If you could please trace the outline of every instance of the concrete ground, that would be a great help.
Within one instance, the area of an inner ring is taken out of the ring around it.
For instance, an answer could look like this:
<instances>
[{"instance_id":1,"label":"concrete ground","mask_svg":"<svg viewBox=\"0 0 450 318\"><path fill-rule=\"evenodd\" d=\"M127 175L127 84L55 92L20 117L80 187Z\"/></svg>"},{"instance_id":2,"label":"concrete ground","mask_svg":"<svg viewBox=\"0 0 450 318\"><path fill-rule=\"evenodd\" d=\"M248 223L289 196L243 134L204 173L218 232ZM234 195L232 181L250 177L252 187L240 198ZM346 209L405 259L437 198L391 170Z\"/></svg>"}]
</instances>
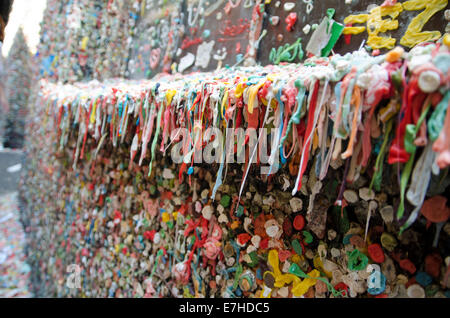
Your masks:
<instances>
[{"instance_id":1,"label":"concrete ground","mask_svg":"<svg viewBox=\"0 0 450 318\"><path fill-rule=\"evenodd\" d=\"M22 169L18 169L22 162L22 152L14 150L5 149L0 151L0 195L7 193L13 192L17 191L17 187Z\"/></svg>"},{"instance_id":2,"label":"concrete ground","mask_svg":"<svg viewBox=\"0 0 450 318\"><path fill-rule=\"evenodd\" d=\"M25 236L22 224L19 219L19 213L17 197L17 190L18 184L22 170L22 152L5 149L0 150L0 298L7 297L30 297L31 295L28 290L28 279L30 268L26 263L24 250L25 242Z\"/></svg>"}]
</instances>

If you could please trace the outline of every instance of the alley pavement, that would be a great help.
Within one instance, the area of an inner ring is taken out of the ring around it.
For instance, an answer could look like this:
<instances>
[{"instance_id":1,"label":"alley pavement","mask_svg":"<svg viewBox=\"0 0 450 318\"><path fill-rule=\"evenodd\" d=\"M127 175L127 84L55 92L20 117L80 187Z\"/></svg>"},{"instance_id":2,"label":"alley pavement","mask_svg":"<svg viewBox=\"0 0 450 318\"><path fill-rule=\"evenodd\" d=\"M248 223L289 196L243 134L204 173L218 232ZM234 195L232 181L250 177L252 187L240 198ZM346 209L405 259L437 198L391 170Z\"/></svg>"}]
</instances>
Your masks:
<instances>
[{"instance_id":1,"label":"alley pavement","mask_svg":"<svg viewBox=\"0 0 450 318\"><path fill-rule=\"evenodd\" d=\"M18 184L22 170L22 151L3 149L0 152L0 298L9 297L30 297L31 295L28 289L28 280L30 269L25 260L25 234L20 219L18 204L18 194L17 190Z\"/></svg>"}]
</instances>

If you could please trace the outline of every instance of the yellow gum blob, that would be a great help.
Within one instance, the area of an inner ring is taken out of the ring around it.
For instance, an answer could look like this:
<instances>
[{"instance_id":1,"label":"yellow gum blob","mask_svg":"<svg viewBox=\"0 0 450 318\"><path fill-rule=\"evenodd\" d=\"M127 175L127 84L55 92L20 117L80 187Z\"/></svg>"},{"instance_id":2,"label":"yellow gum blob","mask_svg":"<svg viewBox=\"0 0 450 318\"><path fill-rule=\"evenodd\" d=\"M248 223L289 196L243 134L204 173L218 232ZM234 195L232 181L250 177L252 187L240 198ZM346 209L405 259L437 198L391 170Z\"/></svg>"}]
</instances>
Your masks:
<instances>
[{"instance_id":1,"label":"yellow gum blob","mask_svg":"<svg viewBox=\"0 0 450 318\"><path fill-rule=\"evenodd\" d=\"M424 26L435 13L446 8L448 4L448 0L411 0L403 3L403 8L408 11L416 11L426 9L413 18L400 42L403 46L412 47L420 43L437 40L441 37L441 33L438 31L427 31L421 32Z\"/></svg>"},{"instance_id":2,"label":"yellow gum blob","mask_svg":"<svg viewBox=\"0 0 450 318\"><path fill-rule=\"evenodd\" d=\"M447 46L447 48L449 48L450 50L450 34L448 33L446 33L443 38L443 44Z\"/></svg>"},{"instance_id":3,"label":"yellow gum blob","mask_svg":"<svg viewBox=\"0 0 450 318\"><path fill-rule=\"evenodd\" d=\"M168 212L163 212L162 215L162 222L166 223L170 221L170 216Z\"/></svg>"},{"instance_id":4,"label":"yellow gum blob","mask_svg":"<svg viewBox=\"0 0 450 318\"><path fill-rule=\"evenodd\" d=\"M235 96L238 98L240 98L243 94L246 86L247 78L244 78L236 87L235 92Z\"/></svg>"},{"instance_id":5,"label":"yellow gum blob","mask_svg":"<svg viewBox=\"0 0 450 318\"><path fill-rule=\"evenodd\" d=\"M308 290L309 288L313 286L317 283L317 279L314 278L320 277L320 272L315 269L308 273L308 275L313 278L308 278L304 279L301 283L298 284L293 286L292 290L291 290L294 296L299 297L303 296Z\"/></svg>"},{"instance_id":6,"label":"yellow gum blob","mask_svg":"<svg viewBox=\"0 0 450 318\"><path fill-rule=\"evenodd\" d=\"M322 272L329 278L331 279L332 277L332 273L325 270L323 264L323 263L319 256L315 256L313 260L314 267L318 269Z\"/></svg>"},{"instance_id":7,"label":"yellow gum blob","mask_svg":"<svg viewBox=\"0 0 450 318\"><path fill-rule=\"evenodd\" d=\"M396 43L396 39L389 37L385 37L379 36L379 33L398 29L398 20L395 20L403 10L410 11L423 11L413 18L400 41L400 44L407 47L413 47L420 43L437 40L442 36L439 31L422 31L423 28L433 15L446 8L448 4L448 0L411 0L401 3L397 3L392 6L383 7L379 6L372 9L369 14L350 15L344 19L344 24L352 24L352 27L346 27L343 32L344 35L357 35L367 30L368 34L367 44L373 49L392 49ZM353 26L353 24L361 24L366 23L368 27L358 26ZM389 15L387 20L382 18Z\"/></svg>"},{"instance_id":8,"label":"yellow gum blob","mask_svg":"<svg viewBox=\"0 0 450 318\"><path fill-rule=\"evenodd\" d=\"M367 22L367 20L369 15L367 14L361 14L357 15L351 15L345 18L344 21L345 24L361 24ZM348 34L354 35L359 34L365 31L367 27L355 27L351 26L353 27L347 27L343 30L343 34L346 35L350 35Z\"/></svg>"},{"instance_id":9,"label":"yellow gum blob","mask_svg":"<svg viewBox=\"0 0 450 318\"><path fill-rule=\"evenodd\" d=\"M370 14L367 21L368 31L369 36L367 42L368 45L375 49L387 48L390 49L394 47L397 39L390 37L382 37L378 35L381 32L385 32L390 30L394 30L398 28L398 20L395 20L398 16L403 10L402 3L398 3L393 6L389 7L377 7L371 10ZM391 19L382 19L382 17L387 15L391 17Z\"/></svg>"},{"instance_id":10,"label":"yellow gum blob","mask_svg":"<svg viewBox=\"0 0 450 318\"><path fill-rule=\"evenodd\" d=\"M403 7L401 3L396 3L394 6L384 7L379 6L372 9L369 14L351 15L344 19L345 24L351 23L352 24L356 24L367 23L368 38L367 43L372 49L377 49L386 48L390 49L394 47L397 40L391 37L382 37L377 34L392 30L398 29L398 21L394 19L403 11ZM358 34L366 30L366 27L352 27L344 28L343 34ZM383 19L384 16L389 16L391 19Z\"/></svg>"},{"instance_id":11,"label":"yellow gum blob","mask_svg":"<svg viewBox=\"0 0 450 318\"><path fill-rule=\"evenodd\" d=\"M384 123L385 123L389 120L395 115L397 114L401 107L400 103L396 100L395 101L394 99L390 101L388 105L381 109L380 108L379 115L379 119Z\"/></svg>"},{"instance_id":12,"label":"yellow gum blob","mask_svg":"<svg viewBox=\"0 0 450 318\"><path fill-rule=\"evenodd\" d=\"M295 263L299 264L300 262L300 261L304 260L304 257L297 254L296 254L294 255L293 255L291 259L293 263Z\"/></svg>"},{"instance_id":13,"label":"yellow gum blob","mask_svg":"<svg viewBox=\"0 0 450 318\"><path fill-rule=\"evenodd\" d=\"M319 139L317 131L317 127L314 131L313 138L313 153L316 150L319 144Z\"/></svg>"},{"instance_id":14,"label":"yellow gum blob","mask_svg":"<svg viewBox=\"0 0 450 318\"><path fill-rule=\"evenodd\" d=\"M266 80L263 80L259 82L259 83L248 88L249 90L248 109L248 111L251 115L253 112L253 110L255 106L256 103L256 105L258 104L258 100L257 95L259 89L264 85L265 81Z\"/></svg>"},{"instance_id":15,"label":"yellow gum blob","mask_svg":"<svg viewBox=\"0 0 450 318\"><path fill-rule=\"evenodd\" d=\"M268 254L268 261L270 266L272 267L275 278L277 278L277 276L281 275L281 272L279 268L279 258L277 250L270 250Z\"/></svg>"},{"instance_id":16,"label":"yellow gum blob","mask_svg":"<svg viewBox=\"0 0 450 318\"><path fill-rule=\"evenodd\" d=\"M96 99L93 104L93 105L90 118L90 123L93 124L95 123L96 108L97 106L97 99Z\"/></svg>"},{"instance_id":17,"label":"yellow gum blob","mask_svg":"<svg viewBox=\"0 0 450 318\"><path fill-rule=\"evenodd\" d=\"M167 105L170 105L174 96L175 95L177 91L174 89L170 89L166 91L166 99Z\"/></svg>"},{"instance_id":18,"label":"yellow gum blob","mask_svg":"<svg viewBox=\"0 0 450 318\"><path fill-rule=\"evenodd\" d=\"M81 44L81 48L82 50L86 50L86 49L89 39L86 35L82 40Z\"/></svg>"},{"instance_id":19,"label":"yellow gum blob","mask_svg":"<svg viewBox=\"0 0 450 318\"><path fill-rule=\"evenodd\" d=\"M228 100L229 92L227 88L225 91L225 93L223 97L221 106L222 112L223 115L224 113L224 111L223 111Z\"/></svg>"},{"instance_id":20,"label":"yellow gum blob","mask_svg":"<svg viewBox=\"0 0 450 318\"><path fill-rule=\"evenodd\" d=\"M293 284L293 289L297 288L302 282L300 278L293 274L289 273L284 274L280 271L279 266L279 258L278 253L276 250L273 250L269 251L268 259L269 265L273 268L273 272L265 272L268 273L272 273L275 279L274 287L280 288L286 285Z\"/></svg>"}]
</instances>

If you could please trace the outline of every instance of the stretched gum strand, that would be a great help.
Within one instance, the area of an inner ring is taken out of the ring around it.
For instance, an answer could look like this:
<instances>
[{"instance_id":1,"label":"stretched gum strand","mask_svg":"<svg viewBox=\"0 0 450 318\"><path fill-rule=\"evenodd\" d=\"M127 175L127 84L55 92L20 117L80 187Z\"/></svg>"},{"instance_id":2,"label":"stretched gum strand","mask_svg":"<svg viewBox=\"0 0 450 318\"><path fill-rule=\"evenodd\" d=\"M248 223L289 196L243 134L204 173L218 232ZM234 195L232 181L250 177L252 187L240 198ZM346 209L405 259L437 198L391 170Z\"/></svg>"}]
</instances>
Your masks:
<instances>
[{"instance_id":1,"label":"stretched gum strand","mask_svg":"<svg viewBox=\"0 0 450 318\"><path fill-rule=\"evenodd\" d=\"M340 154L341 154L342 146L342 138L335 137L336 141L333 151L332 158L333 162L334 161L338 159Z\"/></svg>"},{"instance_id":2,"label":"stretched gum strand","mask_svg":"<svg viewBox=\"0 0 450 318\"><path fill-rule=\"evenodd\" d=\"M436 156L435 152L432 150L432 146L429 142L416 164L412 173L411 181L410 186L406 194L407 199L411 204L415 206L414 210L413 210L405 223L401 226L400 231L400 235L406 229L412 225L418 216L427 192L428 186L431 176L432 166Z\"/></svg>"},{"instance_id":3,"label":"stretched gum strand","mask_svg":"<svg viewBox=\"0 0 450 318\"><path fill-rule=\"evenodd\" d=\"M416 107L413 108L412 113L412 121L415 126L420 118L422 110L423 112L423 107L425 107L425 105L430 105L432 96L431 94L427 96L426 97L424 103L415 105ZM424 146L426 143L426 121L423 121L419 128L418 126L418 129L415 136L414 143L417 146ZM417 133L420 133L418 137Z\"/></svg>"},{"instance_id":4,"label":"stretched gum strand","mask_svg":"<svg viewBox=\"0 0 450 318\"><path fill-rule=\"evenodd\" d=\"M433 151L438 152L438 155L436 159L436 162L439 168L443 169L450 166L450 112L448 109L450 105L450 98L447 98L448 102L447 103L447 108L446 115L443 128L442 129L437 140L433 143ZM447 93L448 96L450 93Z\"/></svg>"},{"instance_id":5,"label":"stretched gum strand","mask_svg":"<svg viewBox=\"0 0 450 318\"><path fill-rule=\"evenodd\" d=\"M284 136L280 139L280 149L282 163L285 163L292 154L297 145L297 137L298 137L296 129L292 129L292 125L298 121L299 123L299 112L301 111L302 105L299 105L299 102L303 103L304 95L306 91L304 87L302 89L302 94L300 91L300 86L297 90L296 84L298 80L293 79L289 83L292 88L289 90L288 103L289 106L289 101L293 98L294 92L297 92L296 96L294 100L293 105L297 104L294 110L292 108L292 104L285 109L287 109L286 118L284 125L283 125L285 132ZM287 137L291 130L292 130L292 144L291 148L286 155L284 143ZM303 94L303 98L298 98ZM289 121L286 120L290 117Z\"/></svg>"},{"instance_id":6,"label":"stretched gum strand","mask_svg":"<svg viewBox=\"0 0 450 318\"><path fill-rule=\"evenodd\" d=\"M356 74L355 77L354 77L350 80L349 85L345 94L344 99L342 106L342 119L341 124L337 132L341 137L346 139L349 137L350 129L349 117L350 113L350 105L353 94L353 89L356 82Z\"/></svg>"},{"instance_id":7,"label":"stretched gum strand","mask_svg":"<svg viewBox=\"0 0 450 318\"><path fill-rule=\"evenodd\" d=\"M141 96L141 102L138 108L138 111L139 127L140 130L141 132L144 126L142 109L144 102L144 98L146 98L144 93L142 93ZM141 137L139 137L139 142L141 141ZM148 94L147 97L148 99Z\"/></svg>"},{"instance_id":8,"label":"stretched gum strand","mask_svg":"<svg viewBox=\"0 0 450 318\"><path fill-rule=\"evenodd\" d=\"M313 143L313 153L318 147L321 149L320 158L323 158L325 149L326 147L326 143L328 128L328 103L325 103L324 107L321 110L319 114L318 120L314 134ZM317 176L319 173L318 171Z\"/></svg>"},{"instance_id":9,"label":"stretched gum strand","mask_svg":"<svg viewBox=\"0 0 450 318\"><path fill-rule=\"evenodd\" d=\"M387 145L389 140L389 136L392 129L393 119L389 119L386 125L385 134L383 140L383 142L376 160L373 177L372 178L369 188L371 191L375 182L380 178L381 178L382 170Z\"/></svg>"},{"instance_id":10,"label":"stretched gum strand","mask_svg":"<svg viewBox=\"0 0 450 318\"><path fill-rule=\"evenodd\" d=\"M285 145L281 144L281 140L287 136L286 129L287 131L288 119L290 116L289 111L289 107L285 107L284 110L287 110L287 113L284 114L284 120L282 124L282 130L280 136L279 146L278 146L280 150L280 155L281 163L284 164L287 162L287 158L285 157L284 146Z\"/></svg>"},{"instance_id":11,"label":"stretched gum strand","mask_svg":"<svg viewBox=\"0 0 450 318\"><path fill-rule=\"evenodd\" d=\"M358 135L360 136L357 141L356 146L350 160L350 164L349 171L346 178L348 183L354 182L356 173L360 171L361 167L358 162L358 158L360 154L362 147L363 139L362 141L361 134Z\"/></svg>"},{"instance_id":12,"label":"stretched gum strand","mask_svg":"<svg viewBox=\"0 0 450 318\"><path fill-rule=\"evenodd\" d=\"M340 88L340 98L338 110L334 124L334 130L335 134L342 135L339 133L341 122L342 124L344 109L344 103L347 98L348 90L352 85L351 84L352 81L355 77L357 72L357 68L356 67L352 67L351 71L346 75L342 81L342 84Z\"/></svg>"},{"instance_id":13,"label":"stretched gum strand","mask_svg":"<svg viewBox=\"0 0 450 318\"><path fill-rule=\"evenodd\" d=\"M284 125L283 121L285 105L281 97L284 81L280 81L278 87L277 93L276 93L275 97L278 103L277 111L279 112L279 117L278 117L281 127L280 132L279 130L279 135L277 138L275 147L272 149L269 160L269 163L273 161L274 162L270 167L269 173L270 175L272 170L274 163L275 165L274 159L276 154L276 150L281 148L280 147L280 142L282 135L283 129L284 129L283 125ZM284 158L280 150L280 155L282 162Z\"/></svg>"},{"instance_id":14,"label":"stretched gum strand","mask_svg":"<svg viewBox=\"0 0 450 318\"><path fill-rule=\"evenodd\" d=\"M84 157L84 151L87 138L89 122L89 119L90 113L92 109L93 101L91 101L88 112L87 113L85 109L84 116L84 121L85 129L82 146L81 150L80 159L83 159Z\"/></svg>"},{"instance_id":15,"label":"stretched gum strand","mask_svg":"<svg viewBox=\"0 0 450 318\"><path fill-rule=\"evenodd\" d=\"M320 143L320 165L319 169L316 174L319 178L320 182L322 180L321 177L322 172L325 168L326 165L328 165L329 161L327 161L328 157L328 153L327 153L327 157L325 157L325 152L327 149L328 132L329 120L328 114L329 110L329 106L327 103L325 106L326 111L325 109L326 114L322 124L322 137ZM330 152L332 148L331 149L331 144L328 152Z\"/></svg>"},{"instance_id":16,"label":"stretched gum strand","mask_svg":"<svg viewBox=\"0 0 450 318\"><path fill-rule=\"evenodd\" d=\"M338 126L339 126L342 115L342 107L343 97L345 94L348 85L348 81L344 86L344 81L338 83L335 87L335 91L336 97L339 97L339 103L336 103L336 114L333 125L333 132L334 130L333 136L337 135ZM344 77L345 81L346 77Z\"/></svg>"},{"instance_id":17,"label":"stretched gum strand","mask_svg":"<svg viewBox=\"0 0 450 318\"><path fill-rule=\"evenodd\" d=\"M428 141L426 133L427 133L427 129L426 122L423 122L420 127L418 133L418 135L414 141L414 144L419 147L422 147L426 145Z\"/></svg>"},{"instance_id":18,"label":"stretched gum strand","mask_svg":"<svg viewBox=\"0 0 450 318\"><path fill-rule=\"evenodd\" d=\"M297 136L298 138L297 132L296 130L292 130L292 144L291 148L287 154L286 154L285 150L285 146L283 146L282 151L283 151L283 155L286 159L289 158L297 147Z\"/></svg>"},{"instance_id":19,"label":"stretched gum strand","mask_svg":"<svg viewBox=\"0 0 450 318\"><path fill-rule=\"evenodd\" d=\"M129 170L131 170L132 164L135 157L137 153L138 147L138 134L135 134L132 141L130 152Z\"/></svg>"},{"instance_id":20,"label":"stretched gum strand","mask_svg":"<svg viewBox=\"0 0 450 318\"><path fill-rule=\"evenodd\" d=\"M113 143L114 147L116 146L117 142L117 137L119 134L120 122L120 106L121 108L123 104L122 102L118 97L117 100L117 110L115 110L113 114L113 120L115 125L116 121L119 123L119 125L116 127L112 127L112 131Z\"/></svg>"},{"instance_id":21,"label":"stretched gum strand","mask_svg":"<svg viewBox=\"0 0 450 318\"><path fill-rule=\"evenodd\" d=\"M166 91L166 100L167 106L164 112L164 125L163 129L162 140L160 150L162 152L164 152L165 146L165 144L167 140L167 135L169 127L169 123L170 115L171 105L173 98L176 93L176 90L172 89L170 89Z\"/></svg>"},{"instance_id":22,"label":"stretched gum strand","mask_svg":"<svg viewBox=\"0 0 450 318\"><path fill-rule=\"evenodd\" d=\"M318 127L314 128L314 130L312 140L312 152L314 153L316 150L319 144Z\"/></svg>"},{"instance_id":23,"label":"stretched gum strand","mask_svg":"<svg viewBox=\"0 0 450 318\"><path fill-rule=\"evenodd\" d=\"M105 118L104 114L102 117L102 114L106 112L105 111L106 98L103 98L102 103L100 106L100 107L97 112L95 120L95 130L94 137L97 141L99 139L101 131L102 131L100 127L103 127L105 122ZM101 99L101 97L98 98Z\"/></svg>"},{"instance_id":24,"label":"stretched gum strand","mask_svg":"<svg viewBox=\"0 0 450 318\"><path fill-rule=\"evenodd\" d=\"M361 91L359 87L355 85L353 92L353 94L351 104L355 105L354 114L352 124L352 128L349 142L347 148L345 152L341 154L342 159L346 159L351 156L352 156L353 152L354 144L357 131L358 127L357 128L358 124L359 110L361 105Z\"/></svg>"},{"instance_id":25,"label":"stretched gum strand","mask_svg":"<svg viewBox=\"0 0 450 318\"><path fill-rule=\"evenodd\" d=\"M415 147L412 153L411 153L408 161L407 162L401 175L400 188L400 201L399 206L397 212L397 219L401 219L403 217L404 209L404 203L406 187L409 179L414 161L416 151ZM415 135L416 135L422 123L425 119L428 112L430 108L430 105L427 105L423 111L420 118L415 126L414 131Z\"/></svg>"},{"instance_id":26,"label":"stretched gum strand","mask_svg":"<svg viewBox=\"0 0 450 318\"><path fill-rule=\"evenodd\" d=\"M411 80L408 86L407 92L405 92L406 98L406 104L404 98L404 103L405 105L399 115L404 114L397 128L396 135L391 145L388 158L388 163L392 164L400 162L401 163L407 163L410 156L410 154L405 150L404 139L406 131L406 126L412 122L412 113L414 108L420 107L423 103L424 99L426 98L426 94L422 92L418 86L418 76L414 76Z\"/></svg>"},{"instance_id":27,"label":"stretched gum strand","mask_svg":"<svg viewBox=\"0 0 450 318\"><path fill-rule=\"evenodd\" d=\"M149 114L148 115L146 128L145 126L144 130L142 144L142 149L141 156L139 162L139 166L141 166L142 162L146 155L147 154L148 144L150 140L153 129L153 127L155 115L154 113L155 107L154 103L152 103Z\"/></svg>"},{"instance_id":28,"label":"stretched gum strand","mask_svg":"<svg viewBox=\"0 0 450 318\"><path fill-rule=\"evenodd\" d=\"M280 144L283 145L287 137L287 136L291 129L293 124L299 124L300 122L300 116L302 108L304 103L304 99L306 94L306 87L299 82L298 86L299 86L298 92L296 98L297 103L297 107L295 111L292 115L288 123L285 136L281 139Z\"/></svg>"},{"instance_id":29,"label":"stretched gum strand","mask_svg":"<svg viewBox=\"0 0 450 318\"><path fill-rule=\"evenodd\" d=\"M390 91L390 84L386 83L387 85L377 89L378 90L374 92L375 98L369 105L370 109L368 115L367 115L364 123L363 134L362 138L363 142L362 148L363 152L361 161L361 165L364 167L366 166L371 154L372 147L371 142L371 134L372 130L371 128L373 124L373 115L375 111L381 100L389 95Z\"/></svg>"},{"instance_id":30,"label":"stretched gum strand","mask_svg":"<svg viewBox=\"0 0 450 318\"><path fill-rule=\"evenodd\" d=\"M158 137L160 132L161 122L162 113L164 108L164 103L161 103L158 113L157 118L157 124L155 132L155 136L154 136L151 147L151 159L149 165L149 169L148 176L150 176L152 171L152 165L155 155L155 151Z\"/></svg>"},{"instance_id":31,"label":"stretched gum strand","mask_svg":"<svg viewBox=\"0 0 450 318\"><path fill-rule=\"evenodd\" d=\"M302 177L306 169L309 157L310 149L311 136L314 127L316 123L314 118L316 110L317 100L320 84L318 79L314 85L313 95L312 94L308 116L308 124L306 130L305 136L308 136L303 146L302 152L297 179L292 194L293 195L301 188L302 184ZM328 86L328 81L326 83Z\"/></svg>"},{"instance_id":32,"label":"stretched gum strand","mask_svg":"<svg viewBox=\"0 0 450 318\"><path fill-rule=\"evenodd\" d=\"M322 161L322 164L320 172L319 179L321 181L326 177L328 170L329 165L333 154L336 141L336 139L334 135L333 135L325 160Z\"/></svg>"},{"instance_id":33,"label":"stretched gum strand","mask_svg":"<svg viewBox=\"0 0 450 318\"><path fill-rule=\"evenodd\" d=\"M128 109L129 111L128 102L127 105L127 112L125 116L124 123L124 124L122 128L121 137L120 143L122 144L126 135L129 120L129 116Z\"/></svg>"},{"instance_id":34,"label":"stretched gum strand","mask_svg":"<svg viewBox=\"0 0 450 318\"><path fill-rule=\"evenodd\" d=\"M450 100L450 92L448 91L437 105L434 110L429 119L427 124L428 132L429 137L431 141L435 142L442 130L445 122L445 114L448 107L448 103Z\"/></svg>"},{"instance_id":35,"label":"stretched gum strand","mask_svg":"<svg viewBox=\"0 0 450 318\"><path fill-rule=\"evenodd\" d=\"M121 132L125 131L124 127L125 119L127 118L128 114L128 109L129 105L128 100L128 94L125 99L125 100L122 112L122 117L120 123L120 125L118 131L118 136L122 136L124 134Z\"/></svg>"},{"instance_id":36,"label":"stretched gum strand","mask_svg":"<svg viewBox=\"0 0 450 318\"><path fill-rule=\"evenodd\" d=\"M259 84L253 85L248 88L249 92L248 108L248 113L252 114L255 107L255 102L256 104L258 103L257 94L259 89L265 84L265 80L263 80L258 83Z\"/></svg>"},{"instance_id":37,"label":"stretched gum strand","mask_svg":"<svg viewBox=\"0 0 450 318\"><path fill-rule=\"evenodd\" d=\"M222 184L222 177L224 165L225 157L225 152L222 152L222 156L221 161L217 175L214 187L212 191L211 198L214 202L215 199L215 196L218 189ZM223 142L222 140L222 148L224 147Z\"/></svg>"},{"instance_id":38,"label":"stretched gum strand","mask_svg":"<svg viewBox=\"0 0 450 318\"><path fill-rule=\"evenodd\" d=\"M251 163L253 160L256 153L257 147L259 145L261 138L262 134L258 135L258 140L252 152L251 157L247 163L247 168L246 166L244 177L241 184L238 201L240 201L240 200L245 183L250 167ZM264 127L266 123L268 117L269 111L269 109L272 99L270 96L269 101L267 108L265 112L265 116L263 122L262 127ZM236 207L236 212L238 208L238 204ZM221 167L223 170L222 164L221 162ZM214 189L218 190L216 188L216 187ZM215 193L215 192L216 191L212 192ZM223 159L222 162L224 161Z\"/></svg>"},{"instance_id":39,"label":"stretched gum strand","mask_svg":"<svg viewBox=\"0 0 450 318\"><path fill-rule=\"evenodd\" d=\"M322 146L324 139L324 135L326 140L327 130L325 129L329 128L325 126L325 123L327 123L328 113L327 103L324 108L321 111L319 115L319 118L316 130L317 132L317 136L320 143Z\"/></svg>"},{"instance_id":40,"label":"stretched gum strand","mask_svg":"<svg viewBox=\"0 0 450 318\"><path fill-rule=\"evenodd\" d=\"M98 98L96 98L95 97L94 102L92 110L90 117L90 123L93 124L95 123L96 114L96 110L97 106Z\"/></svg>"}]
</instances>

